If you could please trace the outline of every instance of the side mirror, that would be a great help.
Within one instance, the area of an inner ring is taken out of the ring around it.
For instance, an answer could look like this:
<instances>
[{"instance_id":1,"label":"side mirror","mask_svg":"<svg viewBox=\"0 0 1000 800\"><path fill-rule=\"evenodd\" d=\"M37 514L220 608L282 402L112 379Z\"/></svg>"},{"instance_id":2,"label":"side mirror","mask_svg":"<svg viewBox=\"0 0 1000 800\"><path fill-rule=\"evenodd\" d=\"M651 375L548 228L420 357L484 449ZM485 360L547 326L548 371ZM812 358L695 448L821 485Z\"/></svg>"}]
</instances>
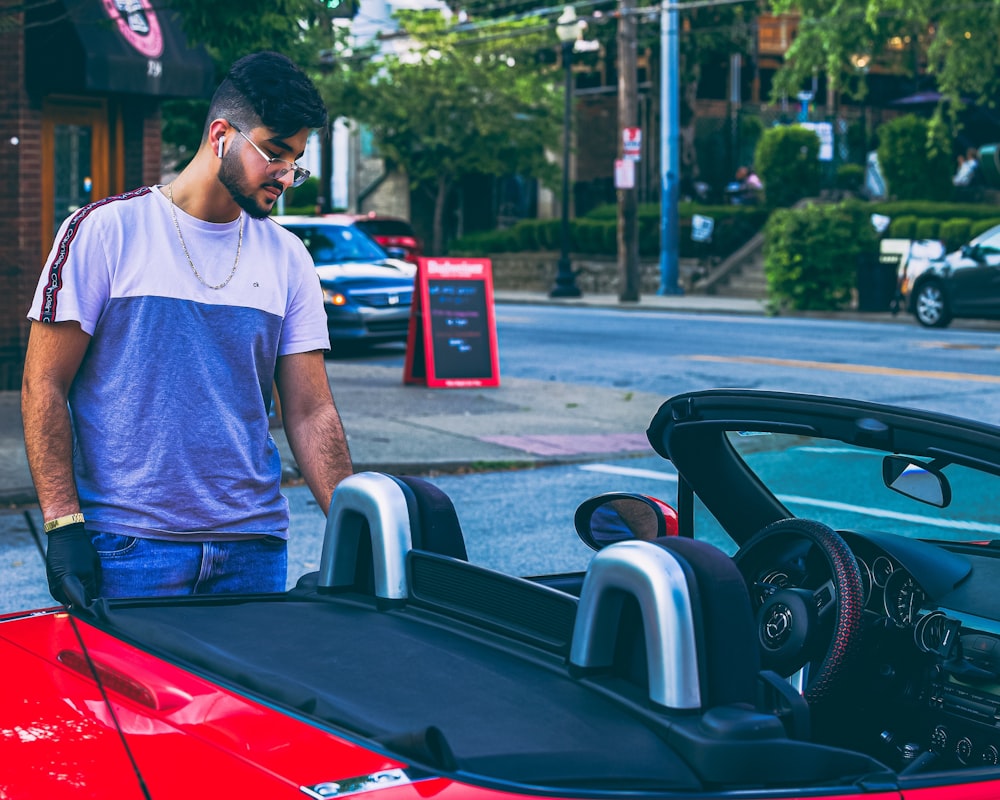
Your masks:
<instances>
[{"instance_id":1,"label":"side mirror","mask_svg":"<svg viewBox=\"0 0 1000 800\"><path fill-rule=\"evenodd\" d=\"M407 252L404 248L396 247L385 247L384 249L389 257L402 260L406 260Z\"/></svg>"},{"instance_id":2,"label":"side mirror","mask_svg":"<svg viewBox=\"0 0 1000 800\"><path fill-rule=\"evenodd\" d=\"M888 455L883 458L883 480L886 487L912 499L940 508L945 508L950 504L952 497L950 485L947 479L937 467L902 456Z\"/></svg>"},{"instance_id":3,"label":"side mirror","mask_svg":"<svg viewBox=\"0 0 1000 800\"><path fill-rule=\"evenodd\" d=\"M620 492L612 492L590 498L578 507L574 519L577 532L583 542L596 551L615 542L634 539L651 540L667 536L677 536L678 524L676 511L669 505L655 498L643 495Z\"/></svg>"}]
</instances>

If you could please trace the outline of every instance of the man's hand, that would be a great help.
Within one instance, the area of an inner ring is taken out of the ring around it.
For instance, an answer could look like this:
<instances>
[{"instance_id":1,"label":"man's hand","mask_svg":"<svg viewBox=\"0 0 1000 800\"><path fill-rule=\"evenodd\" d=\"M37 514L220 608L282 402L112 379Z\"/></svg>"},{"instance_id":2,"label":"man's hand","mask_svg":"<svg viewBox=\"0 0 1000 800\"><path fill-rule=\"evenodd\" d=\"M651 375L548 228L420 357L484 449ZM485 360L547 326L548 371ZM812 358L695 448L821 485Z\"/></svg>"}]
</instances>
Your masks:
<instances>
[{"instance_id":1,"label":"man's hand","mask_svg":"<svg viewBox=\"0 0 1000 800\"><path fill-rule=\"evenodd\" d=\"M100 559L82 522L54 530L47 535L46 570L50 592L54 599L66 606L79 601L79 597L69 598L62 584L67 577L77 578L84 588L86 602L97 596L101 571Z\"/></svg>"}]
</instances>

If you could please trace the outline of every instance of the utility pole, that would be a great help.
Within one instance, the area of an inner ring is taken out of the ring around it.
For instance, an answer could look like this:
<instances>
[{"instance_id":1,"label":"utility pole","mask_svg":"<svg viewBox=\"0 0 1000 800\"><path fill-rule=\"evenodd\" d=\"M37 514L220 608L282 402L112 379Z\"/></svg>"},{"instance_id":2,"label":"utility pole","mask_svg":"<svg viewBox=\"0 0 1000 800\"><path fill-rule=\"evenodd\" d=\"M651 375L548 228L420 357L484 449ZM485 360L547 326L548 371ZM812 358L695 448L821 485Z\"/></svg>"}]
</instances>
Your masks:
<instances>
[{"instance_id":1,"label":"utility pole","mask_svg":"<svg viewBox=\"0 0 1000 800\"><path fill-rule=\"evenodd\" d=\"M638 127L637 112L637 22L634 12L634 0L620 0L617 35L618 55L618 100L619 158L624 159L624 133L626 129ZM637 190L633 187L618 189L618 210L617 241L618 265L621 282L619 300L623 302L638 302L640 298L640 284L638 250Z\"/></svg>"},{"instance_id":2,"label":"utility pole","mask_svg":"<svg viewBox=\"0 0 1000 800\"><path fill-rule=\"evenodd\" d=\"M319 193L317 204L323 214L331 213L333 208L333 168L334 164L333 149L333 129L334 121L330 120L320 133L321 153L321 177Z\"/></svg>"}]
</instances>

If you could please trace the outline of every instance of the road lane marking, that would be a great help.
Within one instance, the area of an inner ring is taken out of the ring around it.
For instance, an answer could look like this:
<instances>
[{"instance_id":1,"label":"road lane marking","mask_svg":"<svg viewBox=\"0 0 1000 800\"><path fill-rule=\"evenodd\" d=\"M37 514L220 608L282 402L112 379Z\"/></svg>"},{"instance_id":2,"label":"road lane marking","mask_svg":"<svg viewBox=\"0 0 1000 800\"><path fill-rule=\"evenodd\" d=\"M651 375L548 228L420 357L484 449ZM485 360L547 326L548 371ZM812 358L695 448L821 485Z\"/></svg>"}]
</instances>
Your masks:
<instances>
[{"instance_id":1,"label":"road lane marking","mask_svg":"<svg viewBox=\"0 0 1000 800\"><path fill-rule=\"evenodd\" d=\"M619 475L627 477L646 478L656 480L671 482L677 482L677 475L650 470L631 468L605 464L586 464L579 467L581 470L602 473Z\"/></svg>"},{"instance_id":2,"label":"road lane marking","mask_svg":"<svg viewBox=\"0 0 1000 800\"><path fill-rule=\"evenodd\" d=\"M785 505L794 504L883 518L940 528L979 533L986 533L1000 536L1000 525L977 521L969 521L941 519L832 501L793 495L778 495L777 499ZM630 468L607 464L590 464L579 466L581 470L677 483L677 475L649 470Z\"/></svg>"},{"instance_id":3,"label":"road lane marking","mask_svg":"<svg viewBox=\"0 0 1000 800\"><path fill-rule=\"evenodd\" d=\"M1000 346L996 345L988 345L980 343L969 343L938 341L923 341L914 343L917 347L925 349L943 349L966 350L989 350L993 351L1000 350Z\"/></svg>"},{"instance_id":4,"label":"road lane marking","mask_svg":"<svg viewBox=\"0 0 1000 800\"><path fill-rule=\"evenodd\" d=\"M854 364L843 364L827 362L747 356L733 357L706 355L693 355L685 357L690 360L724 363L740 363L799 368L851 373L947 380L954 380L1000 384L1000 376L945 371L925 370L915 370Z\"/></svg>"}]
</instances>

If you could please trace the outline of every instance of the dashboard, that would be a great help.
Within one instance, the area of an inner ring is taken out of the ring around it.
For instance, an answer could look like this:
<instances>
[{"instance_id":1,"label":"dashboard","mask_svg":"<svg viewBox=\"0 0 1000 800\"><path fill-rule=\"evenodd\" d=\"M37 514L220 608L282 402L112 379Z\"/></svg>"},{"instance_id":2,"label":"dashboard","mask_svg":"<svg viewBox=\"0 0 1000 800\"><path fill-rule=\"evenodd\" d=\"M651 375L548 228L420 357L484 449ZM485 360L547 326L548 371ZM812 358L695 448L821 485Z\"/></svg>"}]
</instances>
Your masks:
<instances>
[{"instance_id":1,"label":"dashboard","mask_svg":"<svg viewBox=\"0 0 1000 800\"><path fill-rule=\"evenodd\" d=\"M906 677L898 683L897 706L908 713L887 722L904 760L914 753L929 753L936 768L996 767L1000 761L1000 594L993 587L1000 586L1000 564L996 555L978 545L945 547L893 536L844 532L861 571L865 597L865 613L872 627L881 627L896 644L877 668Z\"/></svg>"}]
</instances>

